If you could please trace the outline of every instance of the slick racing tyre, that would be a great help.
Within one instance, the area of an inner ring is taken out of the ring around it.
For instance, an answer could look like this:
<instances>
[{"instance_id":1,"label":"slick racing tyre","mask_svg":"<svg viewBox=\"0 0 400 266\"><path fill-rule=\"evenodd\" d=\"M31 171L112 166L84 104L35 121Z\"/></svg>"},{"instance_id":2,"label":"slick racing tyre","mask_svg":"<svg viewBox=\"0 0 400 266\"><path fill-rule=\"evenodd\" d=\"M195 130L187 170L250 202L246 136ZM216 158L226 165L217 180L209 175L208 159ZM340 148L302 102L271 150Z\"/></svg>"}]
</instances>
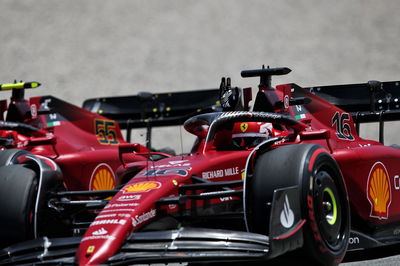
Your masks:
<instances>
[{"instance_id":1,"label":"slick racing tyre","mask_svg":"<svg viewBox=\"0 0 400 266\"><path fill-rule=\"evenodd\" d=\"M34 213L37 191L37 182L36 173L32 170L27 168L22 165L9 165L0 167L0 201L1 205L0 220L0 232L1 246L3 247L18 242L33 238L33 225Z\"/></svg>"},{"instance_id":2,"label":"slick racing tyre","mask_svg":"<svg viewBox=\"0 0 400 266\"><path fill-rule=\"evenodd\" d=\"M297 186L299 190L302 219L307 220L302 229L304 242L301 254L305 254L305 258L312 265L334 265L340 263L346 252L350 231L350 218L349 207L346 190L340 170L335 161L323 147L313 144L298 144L285 146L260 154L256 159L251 176L247 177L245 197L246 218L250 231L268 235L270 231L270 222L271 204L275 189Z\"/></svg>"},{"instance_id":3,"label":"slick racing tyre","mask_svg":"<svg viewBox=\"0 0 400 266\"><path fill-rule=\"evenodd\" d=\"M16 160L18 157L28 153L27 151L18 149L8 149L0 151L0 166L2 166L16 163Z\"/></svg>"}]
</instances>

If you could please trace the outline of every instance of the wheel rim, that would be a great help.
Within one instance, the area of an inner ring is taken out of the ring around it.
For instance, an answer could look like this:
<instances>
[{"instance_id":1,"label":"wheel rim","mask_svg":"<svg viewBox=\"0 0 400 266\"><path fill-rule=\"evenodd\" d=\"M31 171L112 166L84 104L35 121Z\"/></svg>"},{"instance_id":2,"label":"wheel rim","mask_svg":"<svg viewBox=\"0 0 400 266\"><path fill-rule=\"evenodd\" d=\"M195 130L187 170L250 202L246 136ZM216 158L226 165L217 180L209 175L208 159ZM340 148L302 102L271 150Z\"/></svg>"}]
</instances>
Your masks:
<instances>
[{"instance_id":1,"label":"wheel rim","mask_svg":"<svg viewBox=\"0 0 400 266\"><path fill-rule=\"evenodd\" d=\"M345 226L343 217L340 197L334 181L328 172L324 171L319 171L316 176L314 184L313 193L317 223L322 237L325 242L330 249L335 249L341 245L341 242L344 236Z\"/></svg>"},{"instance_id":2,"label":"wheel rim","mask_svg":"<svg viewBox=\"0 0 400 266\"><path fill-rule=\"evenodd\" d=\"M326 221L331 225L335 225L337 218L337 205L335 196L331 188L325 188L323 191L323 203L322 201L323 209Z\"/></svg>"}]
</instances>

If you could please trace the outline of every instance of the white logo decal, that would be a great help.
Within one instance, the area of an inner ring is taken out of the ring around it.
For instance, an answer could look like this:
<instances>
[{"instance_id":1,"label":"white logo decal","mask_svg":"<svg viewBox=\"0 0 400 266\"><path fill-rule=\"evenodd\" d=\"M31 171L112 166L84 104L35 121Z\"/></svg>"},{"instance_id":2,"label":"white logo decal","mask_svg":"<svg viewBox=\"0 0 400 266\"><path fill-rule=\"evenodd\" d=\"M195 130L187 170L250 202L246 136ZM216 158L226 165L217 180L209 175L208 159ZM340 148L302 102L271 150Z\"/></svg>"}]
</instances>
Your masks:
<instances>
[{"instance_id":1,"label":"white logo decal","mask_svg":"<svg viewBox=\"0 0 400 266\"><path fill-rule=\"evenodd\" d=\"M103 228L102 228L98 230L93 232L92 235L104 235L108 233L108 231L107 231Z\"/></svg>"},{"instance_id":2,"label":"white logo decal","mask_svg":"<svg viewBox=\"0 0 400 266\"><path fill-rule=\"evenodd\" d=\"M360 241L359 237L350 237L349 240L349 244L352 245L359 244L360 242Z\"/></svg>"},{"instance_id":3,"label":"white logo decal","mask_svg":"<svg viewBox=\"0 0 400 266\"><path fill-rule=\"evenodd\" d=\"M284 207L280 215L280 221L283 227L288 228L289 228L293 225L294 221L294 214L291 208L290 207L289 201L287 195L285 195L285 198Z\"/></svg>"},{"instance_id":4,"label":"white logo decal","mask_svg":"<svg viewBox=\"0 0 400 266\"><path fill-rule=\"evenodd\" d=\"M138 194L134 195L123 195L118 198L117 201L131 201L140 200L141 196L141 194Z\"/></svg>"},{"instance_id":5,"label":"white logo decal","mask_svg":"<svg viewBox=\"0 0 400 266\"><path fill-rule=\"evenodd\" d=\"M51 104L51 99L45 99L43 103L41 103L41 109L50 109L48 105L50 102Z\"/></svg>"},{"instance_id":6,"label":"white logo decal","mask_svg":"<svg viewBox=\"0 0 400 266\"><path fill-rule=\"evenodd\" d=\"M224 197L220 198L220 200L221 202L233 200L233 197Z\"/></svg>"},{"instance_id":7,"label":"white logo decal","mask_svg":"<svg viewBox=\"0 0 400 266\"><path fill-rule=\"evenodd\" d=\"M56 120L57 118L57 114L53 113L51 114L49 114L49 118L52 120Z\"/></svg>"},{"instance_id":8,"label":"white logo decal","mask_svg":"<svg viewBox=\"0 0 400 266\"><path fill-rule=\"evenodd\" d=\"M31 117L34 119L38 118L37 117L37 108L35 104L33 104L30 106L31 112Z\"/></svg>"},{"instance_id":9,"label":"white logo decal","mask_svg":"<svg viewBox=\"0 0 400 266\"><path fill-rule=\"evenodd\" d=\"M156 211L155 209L151 209L150 211L139 216L140 215L136 215L136 216L131 218L132 220L132 225L135 227L140 224L156 216Z\"/></svg>"},{"instance_id":10,"label":"white logo decal","mask_svg":"<svg viewBox=\"0 0 400 266\"><path fill-rule=\"evenodd\" d=\"M134 207L140 205L137 203L117 203L115 204L110 204L106 205L107 206L103 208L105 209L111 208L122 207Z\"/></svg>"},{"instance_id":11,"label":"white logo decal","mask_svg":"<svg viewBox=\"0 0 400 266\"><path fill-rule=\"evenodd\" d=\"M117 212L126 212L130 213L134 211L134 209L104 209L103 208L102 213L110 212L114 212L112 213Z\"/></svg>"},{"instance_id":12,"label":"white logo decal","mask_svg":"<svg viewBox=\"0 0 400 266\"><path fill-rule=\"evenodd\" d=\"M215 170L206 172L202 172L202 178L205 179L210 179L227 176L231 176L239 174L239 167L233 167L231 168L223 169L219 170Z\"/></svg>"},{"instance_id":13,"label":"white logo decal","mask_svg":"<svg viewBox=\"0 0 400 266\"><path fill-rule=\"evenodd\" d=\"M177 164L181 164L186 162L189 160L182 160L178 161L169 161L169 164L176 165Z\"/></svg>"},{"instance_id":14,"label":"white logo decal","mask_svg":"<svg viewBox=\"0 0 400 266\"><path fill-rule=\"evenodd\" d=\"M285 110L286 109L288 109L290 104L290 100L288 95L285 95L283 101Z\"/></svg>"},{"instance_id":15,"label":"white logo decal","mask_svg":"<svg viewBox=\"0 0 400 266\"><path fill-rule=\"evenodd\" d=\"M101 220L92 222L91 226L97 225L108 224L117 224L124 225L126 222L126 220L122 219L110 219L108 220Z\"/></svg>"},{"instance_id":16,"label":"white logo decal","mask_svg":"<svg viewBox=\"0 0 400 266\"><path fill-rule=\"evenodd\" d=\"M114 213L112 214L105 214L97 216L96 219L107 218L111 217L115 217L117 215Z\"/></svg>"},{"instance_id":17,"label":"white logo decal","mask_svg":"<svg viewBox=\"0 0 400 266\"><path fill-rule=\"evenodd\" d=\"M400 190L400 182L399 175L395 175L394 178L394 184L395 190Z\"/></svg>"},{"instance_id":18,"label":"white logo decal","mask_svg":"<svg viewBox=\"0 0 400 266\"><path fill-rule=\"evenodd\" d=\"M271 123L268 123L261 125L259 131L259 133L266 134L268 134L269 137L273 136L272 135L271 133L273 128Z\"/></svg>"},{"instance_id":19,"label":"white logo decal","mask_svg":"<svg viewBox=\"0 0 400 266\"><path fill-rule=\"evenodd\" d=\"M110 240L115 240L115 237L114 236L104 235L104 236L102 235L100 236L92 236L84 237L81 241L81 242L91 240L103 239Z\"/></svg>"}]
</instances>

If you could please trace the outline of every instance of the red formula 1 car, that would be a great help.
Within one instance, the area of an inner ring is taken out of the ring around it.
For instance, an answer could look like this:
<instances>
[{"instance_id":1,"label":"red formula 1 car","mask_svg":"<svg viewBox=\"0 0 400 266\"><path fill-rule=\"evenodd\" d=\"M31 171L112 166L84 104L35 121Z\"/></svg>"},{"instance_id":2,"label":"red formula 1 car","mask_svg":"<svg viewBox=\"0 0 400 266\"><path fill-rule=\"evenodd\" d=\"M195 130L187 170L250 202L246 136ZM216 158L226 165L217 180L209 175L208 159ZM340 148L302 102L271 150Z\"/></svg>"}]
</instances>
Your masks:
<instances>
[{"instance_id":1,"label":"red formula 1 car","mask_svg":"<svg viewBox=\"0 0 400 266\"><path fill-rule=\"evenodd\" d=\"M0 101L0 200L2 207L0 213L0 248L14 243L42 236L71 236L73 231L78 232L84 224L92 221L95 213L87 211L83 197L91 196L92 191L103 191L112 190L128 181L117 176L117 170L129 162L138 164L136 169L130 169L133 174L145 166L149 158L156 160L170 155L152 151L139 144L131 144L123 139L119 124L115 121L100 115L103 110L98 110L97 114L73 105L51 96L34 97L28 100L24 98L25 89L35 88L41 85L36 82L0 84L0 90L13 90L9 106L6 100ZM198 112L199 105L188 106L185 102L185 108L180 108L180 116L175 115L174 111L179 108L179 104L171 103L170 98L191 97L192 91L182 93L156 94L142 93L136 96L110 98L106 101L102 100L103 107L118 100L118 105L108 112L112 116L112 110L117 110L120 115L125 115L123 100L129 104L129 115L135 125L161 123L165 125L181 124L184 118ZM50 194L61 191L79 191L81 201L63 202L69 205L62 207L63 211L52 204ZM205 99L201 106L215 105L218 95L217 90L198 92ZM152 111L156 107L168 104L169 110ZM87 101L86 105L97 106L96 102ZM142 113L151 107L151 115ZM103 208L100 202L97 207ZM151 121L143 122L146 118Z\"/></svg>"},{"instance_id":2,"label":"red formula 1 car","mask_svg":"<svg viewBox=\"0 0 400 266\"><path fill-rule=\"evenodd\" d=\"M288 67L242 71L242 77L260 77L259 89L252 111L248 111L249 89L230 88L230 81L223 79L220 89L221 103L225 111L194 116L185 122L185 129L198 137L190 154L150 161L136 173L138 163L127 163L118 176L129 181L119 189L97 192L96 197L86 201L86 209L97 202L105 204L82 236L62 238L42 238L8 247L0 253L1 263L51 263L88 265L107 264L127 264L165 262L263 261L296 250L300 256L314 264L337 265L348 250L376 247L400 242L397 229L400 219L400 209L395 203L399 197L400 150L398 146L391 147L375 141L362 139L357 135L360 122L380 122L380 141L383 142L383 121L399 119L398 89L400 82L371 82L360 84L305 88L292 84L271 86L271 76L290 73ZM70 196L78 196L77 192L55 192L48 201L60 211L71 203Z\"/></svg>"}]
</instances>

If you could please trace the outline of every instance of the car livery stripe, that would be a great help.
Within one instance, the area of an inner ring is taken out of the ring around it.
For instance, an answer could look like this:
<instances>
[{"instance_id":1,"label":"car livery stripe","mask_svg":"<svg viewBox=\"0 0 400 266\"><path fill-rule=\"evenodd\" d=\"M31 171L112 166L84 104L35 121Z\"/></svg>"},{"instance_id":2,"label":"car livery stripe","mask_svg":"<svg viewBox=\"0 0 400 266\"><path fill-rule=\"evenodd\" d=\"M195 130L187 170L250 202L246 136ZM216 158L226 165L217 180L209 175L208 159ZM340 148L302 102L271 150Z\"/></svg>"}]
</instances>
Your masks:
<instances>
[{"instance_id":1,"label":"car livery stripe","mask_svg":"<svg viewBox=\"0 0 400 266\"><path fill-rule=\"evenodd\" d=\"M274 240L281 240L286 239L292 236L300 230L306 222L305 218L304 220L300 221L297 226L298 227L296 227L292 230L290 231L286 234L281 236L273 237Z\"/></svg>"},{"instance_id":2,"label":"car livery stripe","mask_svg":"<svg viewBox=\"0 0 400 266\"><path fill-rule=\"evenodd\" d=\"M308 166L308 170L311 172L313 168L315 161L315 160L320 153L327 152L324 148L320 148L316 150L312 155L310 159L309 165Z\"/></svg>"}]
</instances>

